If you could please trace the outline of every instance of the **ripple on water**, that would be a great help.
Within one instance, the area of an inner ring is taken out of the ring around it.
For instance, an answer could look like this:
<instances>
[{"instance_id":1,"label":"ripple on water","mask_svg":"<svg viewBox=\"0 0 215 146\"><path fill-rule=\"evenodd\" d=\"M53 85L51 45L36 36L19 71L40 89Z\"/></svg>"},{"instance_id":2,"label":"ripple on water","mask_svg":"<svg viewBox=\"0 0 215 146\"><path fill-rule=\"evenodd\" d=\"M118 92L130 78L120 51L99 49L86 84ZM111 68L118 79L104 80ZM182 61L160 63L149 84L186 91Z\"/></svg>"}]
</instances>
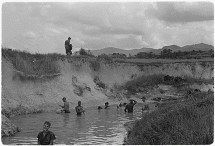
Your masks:
<instances>
[{"instance_id":1,"label":"ripple on water","mask_svg":"<svg viewBox=\"0 0 215 146\"><path fill-rule=\"evenodd\" d=\"M18 133L11 137L3 138L2 139L3 144L7 144L18 145L16 144L28 145L37 144L37 135L42 129L43 123L46 121L50 121L52 125L51 126L50 130L55 133L56 137L55 144L58 145L63 145L67 144L72 145L72 144L83 145L119 145L123 144L124 137L126 136L126 131L123 125L127 122L132 121L136 119L140 119L142 116L141 110L142 106L141 104L137 104L134 108L134 114L129 114L125 113L122 109L117 110L115 105L111 106L108 110L103 109L99 111L94 107L90 107L85 109L87 111L84 115L77 117L76 112L71 110L70 114L43 113L31 115L26 115L10 118L11 121L22 129L22 131Z\"/></svg>"}]
</instances>

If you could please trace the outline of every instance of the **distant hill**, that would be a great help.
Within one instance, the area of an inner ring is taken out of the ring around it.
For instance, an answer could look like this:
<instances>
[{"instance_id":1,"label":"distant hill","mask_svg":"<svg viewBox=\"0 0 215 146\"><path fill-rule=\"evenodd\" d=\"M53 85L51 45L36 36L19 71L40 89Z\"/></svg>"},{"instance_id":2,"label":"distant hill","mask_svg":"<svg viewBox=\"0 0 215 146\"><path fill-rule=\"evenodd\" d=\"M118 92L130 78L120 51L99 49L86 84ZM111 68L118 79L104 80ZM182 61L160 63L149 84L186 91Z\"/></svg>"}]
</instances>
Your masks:
<instances>
[{"instance_id":1,"label":"distant hill","mask_svg":"<svg viewBox=\"0 0 215 146\"><path fill-rule=\"evenodd\" d=\"M161 51L165 49L170 49L173 51L171 52L176 52L180 50L181 51L194 51L192 50L199 51L197 50L205 51L212 50L210 49L214 50L214 47L211 45L206 44L202 43L198 43L200 44L187 45L182 47L180 47L176 45L165 46L161 49L154 49L150 52L152 52L156 54L160 54Z\"/></svg>"},{"instance_id":2,"label":"distant hill","mask_svg":"<svg viewBox=\"0 0 215 146\"><path fill-rule=\"evenodd\" d=\"M129 56L129 54L134 55L140 52L153 52L155 54L160 54L161 51L165 49L170 49L173 51L171 52L176 52L180 50L181 51L193 51L191 50L199 51L197 50L207 51L213 49L214 51L214 47L211 45L206 44L202 43L198 43L200 44L187 45L182 47L176 45L164 46L164 47L160 49L146 48L136 49L126 50L118 48L112 47L108 47L103 49L97 50L89 50L91 51L93 55L98 56L96 55L107 54L120 53L127 54L125 55Z\"/></svg>"},{"instance_id":3,"label":"distant hill","mask_svg":"<svg viewBox=\"0 0 215 146\"><path fill-rule=\"evenodd\" d=\"M214 50L214 47L211 45L206 44L202 43L198 44L190 45L188 45L181 48L181 51L189 51L196 50L194 51L200 50L205 51L212 50L210 49Z\"/></svg>"},{"instance_id":4,"label":"distant hill","mask_svg":"<svg viewBox=\"0 0 215 146\"><path fill-rule=\"evenodd\" d=\"M120 53L127 54L125 55L129 56L129 54L134 55L140 52L146 52L148 51L151 52L149 51L154 49L152 48L144 48L138 49L126 50L112 47L108 47L103 49L97 50L89 50L91 51L93 55L98 56L96 55L107 54Z\"/></svg>"}]
</instances>

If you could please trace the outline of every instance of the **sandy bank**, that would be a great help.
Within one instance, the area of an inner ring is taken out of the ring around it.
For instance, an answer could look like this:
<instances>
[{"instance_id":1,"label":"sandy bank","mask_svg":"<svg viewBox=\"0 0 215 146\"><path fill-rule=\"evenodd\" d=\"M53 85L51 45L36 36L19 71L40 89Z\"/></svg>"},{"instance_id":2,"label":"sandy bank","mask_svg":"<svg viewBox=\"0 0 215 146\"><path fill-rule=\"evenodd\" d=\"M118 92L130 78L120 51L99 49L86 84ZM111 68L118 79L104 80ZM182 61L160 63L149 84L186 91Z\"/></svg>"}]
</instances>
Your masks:
<instances>
[{"instance_id":1,"label":"sandy bank","mask_svg":"<svg viewBox=\"0 0 215 146\"><path fill-rule=\"evenodd\" d=\"M54 111L58 109L60 103L62 106L62 98L65 96L70 104L70 109L74 109L78 101L82 101L83 107L96 106L103 106L105 102L109 102L111 104L116 104L127 101L126 96L123 92L118 93L116 89L119 86L131 80L143 75L162 74L166 74L174 76L189 76L199 78L212 79L214 71L213 68L213 63L209 62L202 65L201 63L174 63L155 65L151 64L151 65L146 64L138 65L127 63L100 63L99 68L92 68L89 60L80 58L66 58L63 60L58 60L57 62L60 72L54 76L49 75L34 79L23 79L24 73L20 74L20 71L15 68L11 61L6 58L2 57L2 114L8 117L16 115L32 113ZM96 85L95 78L96 78L106 85L106 89L100 88ZM141 95L136 97L137 101Z\"/></svg>"}]
</instances>

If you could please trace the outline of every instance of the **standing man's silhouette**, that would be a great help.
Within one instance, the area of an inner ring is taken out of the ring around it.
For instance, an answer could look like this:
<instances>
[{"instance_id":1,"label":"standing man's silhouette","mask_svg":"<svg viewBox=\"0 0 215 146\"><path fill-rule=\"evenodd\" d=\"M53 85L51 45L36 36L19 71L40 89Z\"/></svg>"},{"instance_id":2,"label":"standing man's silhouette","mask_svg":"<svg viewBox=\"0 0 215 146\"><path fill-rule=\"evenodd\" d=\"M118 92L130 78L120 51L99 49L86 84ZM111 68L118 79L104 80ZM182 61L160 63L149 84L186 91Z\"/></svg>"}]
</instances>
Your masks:
<instances>
[{"instance_id":1,"label":"standing man's silhouette","mask_svg":"<svg viewBox=\"0 0 215 146\"><path fill-rule=\"evenodd\" d=\"M70 44L70 42L71 38L69 37L65 42L65 47L66 53L67 55L71 55L72 54L71 49L72 51L72 44Z\"/></svg>"}]
</instances>

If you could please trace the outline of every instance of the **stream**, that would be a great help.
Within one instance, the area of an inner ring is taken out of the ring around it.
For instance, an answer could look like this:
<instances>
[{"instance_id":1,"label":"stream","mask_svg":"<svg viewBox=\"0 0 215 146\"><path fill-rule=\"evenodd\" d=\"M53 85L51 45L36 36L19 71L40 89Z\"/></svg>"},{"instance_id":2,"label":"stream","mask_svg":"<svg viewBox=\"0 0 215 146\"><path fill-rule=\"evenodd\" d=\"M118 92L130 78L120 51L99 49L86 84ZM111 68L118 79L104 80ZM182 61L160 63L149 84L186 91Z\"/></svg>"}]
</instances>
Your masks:
<instances>
[{"instance_id":1,"label":"stream","mask_svg":"<svg viewBox=\"0 0 215 146\"><path fill-rule=\"evenodd\" d=\"M53 144L60 145L96 145L122 145L123 141L126 136L126 130L124 126L125 123L131 121L135 120L140 119L145 112L141 112L142 104L138 102L134 107L134 112L129 114L124 112L124 107L117 109L117 105L110 105L110 109L102 109L98 110L97 107L91 107L85 108L85 113L80 116L76 116L75 110L70 109L71 113L65 113L57 114L54 112L34 114L23 115L12 117L10 118L11 122L18 126L22 130L11 137L2 137L2 143L8 145L33 145L37 144L37 136L40 131L42 131L43 125L45 121L49 121L51 124L50 130L55 134L56 138ZM150 110L154 108L154 104L149 104Z\"/></svg>"}]
</instances>

